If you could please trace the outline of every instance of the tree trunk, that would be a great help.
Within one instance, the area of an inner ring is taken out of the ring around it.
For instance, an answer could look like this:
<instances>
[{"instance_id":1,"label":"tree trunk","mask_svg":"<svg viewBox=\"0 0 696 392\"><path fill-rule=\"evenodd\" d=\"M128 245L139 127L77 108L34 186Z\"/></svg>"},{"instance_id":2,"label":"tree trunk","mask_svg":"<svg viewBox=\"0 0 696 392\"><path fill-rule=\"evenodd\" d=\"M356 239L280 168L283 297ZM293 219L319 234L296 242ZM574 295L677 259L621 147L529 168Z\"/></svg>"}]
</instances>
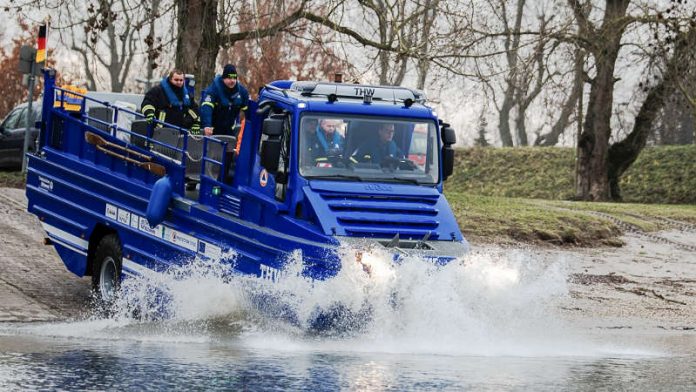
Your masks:
<instances>
[{"instance_id":1,"label":"tree trunk","mask_svg":"<svg viewBox=\"0 0 696 392\"><path fill-rule=\"evenodd\" d=\"M609 148L608 165L608 179L610 187L610 195L612 200L621 202L620 179L624 172L631 166L645 146L653 123L664 103L664 98L666 90L666 81L663 79L658 85L652 88L642 105L636 117L632 132L622 141L614 144Z\"/></svg>"},{"instance_id":2,"label":"tree trunk","mask_svg":"<svg viewBox=\"0 0 696 392\"><path fill-rule=\"evenodd\" d=\"M198 85L204 88L211 82L215 74L216 60L220 46L220 37L217 30L218 10L218 0L177 0L177 12L178 30L175 65L184 72L194 74Z\"/></svg>"},{"instance_id":3,"label":"tree trunk","mask_svg":"<svg viewBox=\"0 0 696 392\"><path fill-rule=\"evenodd\" d=\"M522 109L522 105L518 105L518 108L515 119L515 128L517 133L518 141L518 146L528 146L527 132L526 130L525 115L526 111Z\"/></svg>"},{"instance_id":4,"label":"tree trunk","mask_svg":"<svg viewBox=\"0 0 696 392\"><path fill-rule=\"evenodd\" d=\"M154 39L156 31L156 19L159 12L160 0L154 0L151 5L150 14L148 39L149 37L151 44L148 45L147 72L146 90L149 90L150 82L154 77L154 71L157 65L154 47Z\"/></svg>"},{"instance_id":5,"label":"tree trunk","mask_svg":"<svg viewBox=\"0 0 696 392\"><path fill-rule=\"evenodd\" d=\"M620 42L625 26L619 19L625 15L629 0L607 0L604 18L602 27L591 40L595 44L592 51L596 67L596 75L592 81L585 122L583 131L579 138L577 149L577 171L576 198L581 200L602 201L609 200L610 194L608 176L608 145L611 133L611 119L615 78L614 73L616 61L620 47Z\"/></svg>"},{"instance_id":6,"label":"tree trunk","mask_svg":"<svg viewBox=\"0 0 696 392\"><path fill-rule=\"evenodd\" d=\"M429 40L431 36L432 27L436 18L440 0L426 0L424 6L424 15L422 21L422 32L417 36L422 37L419 50L420 54L417 63L417 79L416 88L422 90L424 89L428 72L430 66L430 62L427 58L430 48Z\"/></svg>"},{"instance_id":7,"label":"tree trunk","mask_svg":"<svg viewBox=\"0 0 696 392\"><path fill-rule=\"evenodd\" d=\"M608 200L609 196L607 169L608 145L611 130L610 126L613 97L614 78L613 74L618 47L613 53L607 51L604 58L597 63L597 75L592 83L585 122L584 128L579 140L577 148L578 170L579 178L576 190L576 197L581 200L591 200L595 201Z\"/></svg>"},{"instance_id":8,"label":"tree trunk","mask_svg":"<svg viewBox=\"0 0 696 392\"><path fill-rule=\"evenodd\" d=\"M505 97L503 103L499 112L499 132L502 144L505 147L512 147L513 143L511 131L510 126L510 114L513 104L512 92L506 91ZM508 85L508 90L511 90L511 85Z\"/></svg>"}]
</instances>

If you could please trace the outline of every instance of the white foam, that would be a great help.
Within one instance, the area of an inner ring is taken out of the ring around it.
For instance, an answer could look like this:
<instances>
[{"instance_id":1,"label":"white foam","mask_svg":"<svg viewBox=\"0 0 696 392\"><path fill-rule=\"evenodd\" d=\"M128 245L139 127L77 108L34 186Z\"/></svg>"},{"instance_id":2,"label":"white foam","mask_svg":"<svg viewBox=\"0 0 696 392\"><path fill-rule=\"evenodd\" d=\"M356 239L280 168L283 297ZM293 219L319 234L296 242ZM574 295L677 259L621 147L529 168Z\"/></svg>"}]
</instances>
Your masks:
<instances>
[{"instance_id":1,"label":"white foam","mask_svg":"<svg viewBox=\"0 0 696 392\"><path fill-rule=\"evenodd\" d=\"M330 351L492 356L605 356L610 353L645 352L599 344L583 337L583 333L564 323L558 315L554 302L568 294L566 283L567 274L563 260L549 261L536 260L532 253L521 250L474 252L443 267L415 257L394 264L389 253L378 250L362 253L359 263L354 249L344 247L340 249L342 268L335 277L322 282L302 277L303 262L299 251L289 258L284 269L272 280L230 275L234 255L224 255L224 262L195 260L154 276L131 278L124 281L122 294L108 319L93 315L77 322L30 326L25 330L36 334L71 337L196 343L231 338L252 349L287 351ZM351 334L326 337L308 333L309 322L319 309L328 309L338 303L356 313L369 307L371 317L363 329ZM298 326L257 310L251 299L260 295L281 298L297 316ZM162 307L158 290L167 293L166 319L161 319Z\"/></svg>"}]
</instances>

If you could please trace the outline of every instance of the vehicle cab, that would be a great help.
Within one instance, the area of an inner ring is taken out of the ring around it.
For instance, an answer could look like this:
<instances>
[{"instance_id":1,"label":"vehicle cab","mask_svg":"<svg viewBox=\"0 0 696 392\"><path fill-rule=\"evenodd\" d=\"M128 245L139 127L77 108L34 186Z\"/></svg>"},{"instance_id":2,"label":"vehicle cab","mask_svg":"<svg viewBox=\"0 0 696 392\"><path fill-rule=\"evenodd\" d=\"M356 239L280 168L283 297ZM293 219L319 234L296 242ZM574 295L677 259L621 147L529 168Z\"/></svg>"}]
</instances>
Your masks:
<instances>
[{"instance_id":1,"label":"vehicle cab","mask_svg":"<svg viewBox=\"0 0 696 392\"><path fill-rule=\"evenodd\" d=\"M273 188L266 191L285 212L317 228L322 234L348 242L369 238L383 245L406 249L429 249L457 256L469 249L442 191L443 181L452 173L454 132L449 126L438 119L433 109L425 105L423 92L401 87L368 86L336 83L276 81L262 89L259 96L256 125L260 128L258 144L262 180L258 184L273 182Z\"/></svg>"}]
</instances>

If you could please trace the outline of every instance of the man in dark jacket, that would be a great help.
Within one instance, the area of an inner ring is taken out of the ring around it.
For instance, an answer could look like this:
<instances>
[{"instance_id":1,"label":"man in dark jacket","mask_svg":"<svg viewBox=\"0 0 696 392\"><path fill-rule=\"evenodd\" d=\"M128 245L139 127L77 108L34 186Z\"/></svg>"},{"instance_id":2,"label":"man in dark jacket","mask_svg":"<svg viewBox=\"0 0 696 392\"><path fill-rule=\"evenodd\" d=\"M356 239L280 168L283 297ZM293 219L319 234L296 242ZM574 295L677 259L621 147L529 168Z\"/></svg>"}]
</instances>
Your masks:
<instances>
[{"instance_id":1,"label":"man in dark jacket","mask_svg":"<svg viewBox=\"0 0 696 392\"><path fill-rule=\"evenodd\" d=\"M378 130L378 138L376 143L373 141L367 141L360 146L354 155L355 158L359 161L379 164L386 159L390 158L395 159L403 158L404 155L393 140L395 129L394 123L382 123Z\"/></svg>"},{"instance_id":2,"label":"man in dark jacket","mask_svg":"<svg viewBox=\"0 0 696 392\"><path fill-rule=\"evenodd\" d=\"M234 127L241 112L244 116L244 111L248 109L249 94L245 87L240 84L237 79L237 72L235 66L231 64L226 64L222 75L218 75L203 93L201 108L201 117L205 135L235 135Z\"/></svg>"},{"instance_id":3,"label":"man in dark jacket","mask_svg":"<svg viewBox=\"0 0 696 392\"><path fill-rule=\"evenodd\" d=\"M187 90L184 86L184 73L178 69L174 69L157 85L151 88L146 94L141 106L141 111L150 122L155 118L159 120L182 128L189 129L192 134L200 134L200 118L198 112L198 106L192 97L190 97Z\"/></svg>"}]
</instances>

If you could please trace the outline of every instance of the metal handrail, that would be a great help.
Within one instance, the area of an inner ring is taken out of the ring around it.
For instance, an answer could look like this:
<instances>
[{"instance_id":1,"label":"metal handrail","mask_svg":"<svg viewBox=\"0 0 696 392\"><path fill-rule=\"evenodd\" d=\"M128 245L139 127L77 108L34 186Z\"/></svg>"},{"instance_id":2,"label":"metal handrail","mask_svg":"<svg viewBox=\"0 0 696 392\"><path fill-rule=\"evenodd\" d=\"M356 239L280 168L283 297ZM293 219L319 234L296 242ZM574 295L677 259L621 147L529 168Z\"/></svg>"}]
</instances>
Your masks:
<instances>
[{"instance_id":1,"label":"metal handrail","mask_svg":"<svg viewBox=\"0 0 696 392\"><path fill-rule=\"evenodd\" d=\"M152 124L160 124L168 128L176 129L184 138L182 148L166 143L160 141L152 137L154 125L151 125L147 135L138 134L130 130L118 126L117 120L120 111L133 115L137 118L142 119L146 118L142 113L114 105L107 101L102 101L71 90L55 87L55 90L60 91L59 99L61 103L60 108L64 110L65 98L65 94L69 94L83 98L80 111L83 118L87 119L106 126L111 130L114 135L116 131L124 132L132 137L144 138L148 144L152 143L172 150L182 154L182 158L181 165L185 166L186 154L186 148L188 144L189 131L184 128L165 122L154 119ZM95 102L105 107L114 109L114 114L113 121L109 122L90 116L86 113L86 101Z\"/></svg>"}]
</instances>

